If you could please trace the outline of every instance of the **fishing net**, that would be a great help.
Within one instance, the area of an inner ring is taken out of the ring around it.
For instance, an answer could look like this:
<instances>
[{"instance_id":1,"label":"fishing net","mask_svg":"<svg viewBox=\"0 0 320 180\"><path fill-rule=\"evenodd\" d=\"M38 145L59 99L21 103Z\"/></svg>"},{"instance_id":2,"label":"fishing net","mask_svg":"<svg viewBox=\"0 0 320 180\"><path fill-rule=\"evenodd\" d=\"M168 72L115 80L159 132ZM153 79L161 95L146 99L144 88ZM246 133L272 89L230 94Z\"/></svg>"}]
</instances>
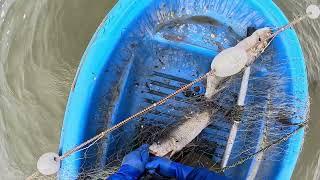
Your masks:
<instances>
[{"instance_id":1,"label":"fishing net","mask_svg":"<svg viewBox=\"0 0 320 180\"><path fill-rule=\"evenodd\" d=\"M297 140L294 135L302 128L306 127L307 114L309 106L297 96L299 92L291 87L292 80L300 80L294 74L288 78L289 67L285 66L287 59L278 59L272 46L256 61L251 70L246 101L242 115L238 117L236 105L242 78L242 73L226 80L220 87L219 91L213 99L206 99L204 95L206 85L206 81L198 83L188 90L180 94L165 104L158 107L132 122L116 130L104 139L93 144L83 150L82 155L78 160L83 166L80 174L68 171L68 163L66 159L63 166L64 170L60 171L59 177L87 179L103 179L116 172L120 166L122 159L126 154L144 144L152 144L168 136L169 131L174 131L176 127L196 114L206 112L210 113L212 123L206 129L181 151L175 154L171 159L191 166L208 168L214 171L228 175L228 171L254 160L260 163L270 162L271 165L287 153L288 147ZM143 91L152 95L144 98L145 105L151 104L168 95L163 92L176 91L179 87L158 79L150 78L142 87ZM227 143L230 130L234 120L241 120L231 154L226 167L222 169L221 162ZM158 78L173 79L172 76L156 72ZM174 77L182 85L191 81L182 78ZM192 131L192 127L186 131ZM296 106L301 104L305 106ZM299 59L291 59L294 61Z\"/></svg>"},{"instance_id":2,"label":"fishing net","mask_svg":"<svg viewBox=\"0 0 320 180\"><path fill-rule=\"evenodd\" d=\"M58 177L65 179L104 179L119 170L123 157L143 144L151 144L156 143L165 138L181 124L198 114L209 112L211 123L195 139L170 159L195 167L204 167L230 177L249 170L249 166L256 164L251 170L249 176L253 178L259 176L259 164L263 164L263 172L270 171L277 161L285 159L289 155L298 152L292 152L292 144L301 144L302 138L298 134L304 133L307 125L309 105L305 89L296 87L295 83L306 81L305 74L294 69L292 65L304 61L300 57L288 58L275 47L273 42L268 48L255 62L251 67L248 90L242 113L238 113L237 103L243 72L228 78L220 84L218 93L211 99L207 99L204 95L206 91L206 80L197 83L187 90L127 124L117 129L101 140L93 143L76 153L78 158L76 160L64 159ZM101 105L97 105L97 111L90 116L92 124L101 123L100 129L93 130L93 136L116 124L110 120L116 118L118 122L144 108L153 104L204 74L209 70L212 59L177 47L170 48L166 45L167 41L188 43L206 49L213 49L219 52L224 49L235 45L241 38L232 29L204 16L185 17L187 10L182 8L176 15L165 7L164 11L159 15L165 23L155 28L153 20L147 18L142 22L141 28L130 34L126 38L113 59L125 59L123 64L115 66L116 75L120 77L125 76L122 65L131 63L137 77L131 77L133 82L126 86L126 104L120 104L121 110L115 114L111 114L115 108L112 103L117 102L121 87L117 85L112 93L107 91L100 97ZM232 150L225 168L221 166L222 161L234 121L240 121ZM246 27L252 22L262 23L263 18L253 12L242 25ZM151 41L143 42L147 33L153 33ZM290 43L291 39L286 37L285 32L275 39L281 38ZM171 66L183 59L187 62L181 65ZM202 38L196 39L191 38L197 33ZM224 9L223 13L229 13L228 8L214 7ZM75 164L80 165L80 170L74 169ZM193 126L185 131L193 131ZM169 18L177 20L168 22ZM48 177L35 176L40 179ZM208 9L208 6L200 9ZM188 77L183 76L187 72ZM154 61L159 62L156 66Z\"/></svg>"}]
</instances>

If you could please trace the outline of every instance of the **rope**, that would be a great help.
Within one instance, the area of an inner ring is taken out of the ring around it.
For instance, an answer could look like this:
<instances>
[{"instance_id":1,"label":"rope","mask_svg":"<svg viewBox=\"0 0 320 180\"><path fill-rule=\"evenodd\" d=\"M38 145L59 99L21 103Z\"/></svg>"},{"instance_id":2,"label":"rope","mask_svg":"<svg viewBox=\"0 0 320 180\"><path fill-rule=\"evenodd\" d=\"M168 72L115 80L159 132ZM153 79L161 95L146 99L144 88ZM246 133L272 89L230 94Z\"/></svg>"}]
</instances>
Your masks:
<instances>
[{"instance_id":1,"label":"rope","mask_svg":"<svg viewBox=\"0 0 320 180\"><path fill-rule=\"evenodd\" d=\"M26 178L26 180L30 180L34 179L40 175L40 173L41 172L37 171L35 172Z\"/></svg>"},{"instance_id":2,"label":"rope","mask_svg":"<svg viewBox=\"0 0 320 180\"><path fill-rule=\"evenodd\" d=\"M307 121L298 125L299 127L292 132L288 134L287 134L283 137L274 141L268 145L256 152L245 158L238 161L231 165L226 167L219 170L217 171L219 172L223 172L228 169L233 168L244 163L246 161L253 158L257 155L266 151L272 147L281 143L287 140L291 137L296 134L307 125L308 121Z\"/></svg>"},{"instance_id":3,"label":"rope","mask_svg":"<svg viewBox=\"0 0 320 180\"><path fill-rule=\"evenodd\" d=\"M106 135L123 126L131 121L136 118L150 111L156 107L161 105L163 104L174 97L178 94L190 88L195 84L207 78L207 76L211 75L214 71L209 71L209 72L190 83L184 86L183 86L179 89L161 100L153 104L133 115L129 117L112 127L108 129L107 129L99 134L88 140L74 148L68 151L64 154L55 160L60 161L79 151L80 151L86 146L94 142L96 142L100 140L106 136Z\"/></svg>"},{"instance_id":4,"label":"rope","mask_svg":"<svg viewBox=\"0 0 320 180\"><path fill-rule=\"evenodd\" d=\"M107 129L99 134L88 140L74 148L68 151L64 154L55 160L58 160L56 161L62 160L75 153L82 150L84 147L92 143L94 143L100 140L106 136L106 135L123 126L128 123L132 120L150 111L156 107L161 105L163 104L174 97L178 94L188 89L194 85L194 84L203 80L207 78L207 76L208 76L214 72L210 71L209 72L190 83L182 87L173 93L169 95L161 100L151 105L137 113L131 116L112 127L108 129ZM279 34L289 28L308 17L309 16L305 15L280 28L267 39L272 39ZM259 43L255 45L258 47Z\"/></svg>"},{"instance_id":5,"label":"rope","mask_svg":"<svg viewBox=\"0 0 320 180\"><path fill-rule=\"evenodd\" d=\"M270 36L265 39L262 40L262 42L258 42L254 47L251 48L246 52L253 51L262 43L265 42L267 42L267 45L263 48L259 50L260 52L258 53L263 53L266 49L271 43L275 38L277 36L281 33L297 24L298 23L302 21L307 18L308 18L308 14L307 14L303 16L302 16L299 18L295 19L291 22L281 27L276 29L277 30L270 35Z\"/></svg>"},{"instance_id":6,"label":"rope","mask_svg":"<svg viewBox=\"0 0 320 180\"><path fill-rule=\"evenodd\" d=\"M282 32L292 27L303 20L307 18L308 18L308 14L305 15L300 17L294 20L288 24L285 25L279 28L278 29L270 38L272 38L276 36Z\"/></svg>"},{"instance_id":7,"label":"rope","mask_svg":"<svg viewBox=\"0 0 320 180\"><path fill-rule=\"evenodd\" d=\"M173 93L164 98L157 102L149 106L135 114L125 119L119 123L110 128L107 129L99 134L79 145L72 149L55 159L56 161L60 161L70 156L75 153L83 150L88 148L103 138L110 133L123 126L128 123L134 119L143 115L150 111L156 107L161 105L167 102L168 100L173 98L178 94L190 88L195 84L205 79L210 75L214 74L213 70L186 85L182 87ZM301 21L305 19L309 15L305 15L297 19L282 27L278 28L278 30L262 41L265 42L269 40L271 41L261 50L259 54L263 53L265 49L269 46L271 42L277 35L291 27ZM35 178L35 177L39 175L39 171L37 171L25 179L30 180ZM272 144L252 155L253 157L257 154L266 150L273 146L275 144ZM282 139L281 139L275 143L280 143L292 136L294 134L291 134ZM238 165L239 162L231 166L229 166L221 170L222 171L223 171L228 168L230 168ZM258 43L254 46L256 47L260 45L260 43ZM245 159L240 162L243 162L249 159ZM255 48L251 48L249 51L254 49ZM301 127L296 130L298 131ZM251 155L250 158L252 158Z\"/></svg>"},{"instance_id":8,"label":"rope","mask_svg":"<svg viewBox=\"0 0 320 180\"><path fill-rule=\"evenodd\" d=\"M146 113L150 111L156 107L161 105L168 101L168 100L173 98L178 94L190 88L197 83L202 81L215 72L213 71L209 71L209 72L195 80L188 84L183 86L179 89L166 97L155 103L149 106L135 114L127 118L119 123L108 129L107 129L99 134L81 144L72 149L68 151L64 154L55 159L55 161L60 161L64 159L77 152L87 149L110 133L128 123L134 119L141 116ZM26 178L26 180L31 180L38 176L39 172L37 171L33 173L33 174Z\"/></svg>"}]
</instances>

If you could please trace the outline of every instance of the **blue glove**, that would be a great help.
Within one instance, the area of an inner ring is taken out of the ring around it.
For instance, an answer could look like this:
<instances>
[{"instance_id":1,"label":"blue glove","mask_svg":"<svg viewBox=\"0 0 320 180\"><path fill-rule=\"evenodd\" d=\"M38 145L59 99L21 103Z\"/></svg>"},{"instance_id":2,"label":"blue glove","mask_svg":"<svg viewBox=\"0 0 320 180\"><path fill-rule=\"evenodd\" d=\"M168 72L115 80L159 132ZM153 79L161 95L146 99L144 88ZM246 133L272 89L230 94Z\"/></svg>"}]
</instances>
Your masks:
<instances>
[{"instance_id":1,"label":"blue glove","mask_svg":"<svg viewBox=\"0 0 320 180\"><path fill-rule=\"evenodd\" d=\"M175 178L178 180L183 180L187 179L194 180L213 180L211 179L218 180L225 180L229 178L222 176L221 176L204 168L194 168L189 166L183 165L179 163L173 162L168 159L159 157L154 157L156 158L151 158L151 162L147 163L146 165L146 169L148 169L149 173L152 174L158 173L160 175L168 177Z\"/></svg>"},{"instance_id":2,"label":"blue glove","mask_svg":"<svg viewBox=\"0 0 320 180\"><path fill-rule=\"evenodd\" d=\"M150 160L152 161L146 164L146 169L148 169L150 174L154 174L157 173L163 176L170 177L174 177L179 180L181 180L186 179L186 178L188 175L193 169L192 167L187 166L174 162L173 162L168 159L160 157L155 157Z\"/></svg>"},{"instance_id":3,"label":"blue glove","mask_svg":"<svg viewBox=\"0 0 320 180\"><path fill-rule=\"evenodd\" d=\"M145 166L149 159L149 145L144 144L136 150L130 153L125 156L122 162L122 164L118 172L109 177L108 179L112 180L125 179L125 180L130 179L137 179L143 174L145 170Z\"/></svg>"},{"instance_id":4,"label":"blue glove","mask_svg":"<svg viewBox=\"0 0 320 180\"><path fill-rule=\"evenodd\" d=\"M208 170L209 169L201 168L195 168L187 177L186 179L195 180L226 180L230 179L224 176L222 176Z\"/></svg>"}]
</instances>

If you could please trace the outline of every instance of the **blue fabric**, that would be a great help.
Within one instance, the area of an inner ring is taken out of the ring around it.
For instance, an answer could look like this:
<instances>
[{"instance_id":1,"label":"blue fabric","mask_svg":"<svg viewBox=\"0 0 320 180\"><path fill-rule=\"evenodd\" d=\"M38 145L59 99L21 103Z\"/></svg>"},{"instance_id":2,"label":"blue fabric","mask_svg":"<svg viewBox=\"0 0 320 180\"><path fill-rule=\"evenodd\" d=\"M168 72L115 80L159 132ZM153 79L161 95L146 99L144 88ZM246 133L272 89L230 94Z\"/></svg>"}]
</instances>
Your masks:
<instances>
[{"instance_id":1,"label":"blue fabric","mask_svg":"<svg viewBox=\"0 0 320 180\"><path fill-rule=\"evenodd\" d=\"M154 157L153 159L152 157L150 162L146 164L146 169L148 169L149 173L152 174L158 173L159 174L163 176L170 177L175 177L179 180L186 179L187 175L194 169L191 167L187 166L177 163L173 162L168 159L160 157Z\"/></svg>"},{"instance_id":2,"label":"blue fabric","mask_svg":"<svg viewBox=\"0 0 320 180\"><path fill-rule=\"evenodd\" d=\"M175 178L178 180L209 180L213 179L218 180L224 180L228 178L214 173L206 169L202 168L195 168L178 163L172 161L168 159L160 157L153 157L149 159L149 145L144 145L125 156L119 171L108 178L110 180L132 180L139 179L145 171L146 168L150 174L156 174L167 177Z\"/></svg>"},{"instance_id":3,"label":"blue fabric","mask_svg":"<svg viewBox=\"0 0 320 180\"><path fill-rule=\"evenodd\" d=\"M154 174L156 173L160 175L168 177L175 178L178 180L184 180L188 179L193 180L209 180L213 179L218 180L224 180L229 178L227 178L219 175L206 169L202 168L195 168L174 162L173 162L168 159L159 157L154 157L156 158L151 158L151 162L147 163L146 165L146 169L148 169L149 173Z\"/></svg>"},{"instance_id":4,"label":"blue fabric","mask_svg":"<svg viewBox=\"0 0 320 180\"><path fill-rule=\"evenodd\" d=\"M143 174L145 170L145 166L149 159L149 145L142 145L141 147L125 156L123 160L122 164L118 172L114 174L107 179L111 180L126 180L137 179Z\"/></svg>"}]
</instances>

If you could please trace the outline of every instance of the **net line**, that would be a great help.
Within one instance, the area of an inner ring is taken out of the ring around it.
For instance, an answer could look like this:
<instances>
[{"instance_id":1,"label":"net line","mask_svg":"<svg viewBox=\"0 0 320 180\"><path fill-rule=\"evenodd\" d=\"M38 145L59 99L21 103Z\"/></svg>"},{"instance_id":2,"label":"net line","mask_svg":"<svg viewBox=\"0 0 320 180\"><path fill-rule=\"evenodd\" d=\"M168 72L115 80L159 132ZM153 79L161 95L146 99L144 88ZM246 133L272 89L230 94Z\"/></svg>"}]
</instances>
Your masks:
<instances>
[{"instance_id":1,"label":"net line","mask_svg":"<svg viewBox=\"0 0 320 180\"><path fill-rule=\"evenodd\" d=\"M116 125L102 132L96 136L88 140L74 148L68 151L58 158L57 161L60 161L73 154L77 152L82 150L82 148L97 141L98 141L104 137L111 132L126 124L130 121L148 112L156 107L161 105L168 101L170 99L174 97L178 94L190 88L195 84L198 82L202 81L207 78L207 76L214 74L214 71L211 71L206 74L200 77L189 84L186 85L180 88L180 89L161 100L135 114L122 121ZM257 44L254 46L256 47L263 43L269 41L267 40L272 40L267 44L269 45L276 36L285 30L290 28L294 25L308 17L308 15L306 15L291 22L283 27L280 28L275 32L268 37ZM261 50L261 53L265 51L265 50L268 46L265 47L265 48ZM251 50L254 49L253 47Z\"/></svg>"},{"instance_id":2,"label":"net line","mask_svg":"<svg viewBox=\"0 0 320 180\"><path fill-rule=\"evenodd\" d=\"M104 131L97 135L65 153L57 158L56 161L61 161L67 157L77 152L82 151L88 149L102 139L108 134L114 131L123 126L132 120L137 118L149 112L158 106L162 105L168 101L168 100L173 98L184 91L185 91L190 88L197 83L202 81L206 79L208 75L212 75L213 71L211 71L206 74L200 77L189 84L186 85L182 87L173 93L159 101L153 104L133 115L129 117L112 127ZM304 16L300 18L296 20L281 28L280 28L269 37L265 40L262 42L265 42L269 40L271 40L268 44L269 46L271 42L278 34L291 27L302 20L307 16ZM264 48L261 52L265 52ZM34 173L31 177L32 180Z\"/></svg>"}]
</instances>

